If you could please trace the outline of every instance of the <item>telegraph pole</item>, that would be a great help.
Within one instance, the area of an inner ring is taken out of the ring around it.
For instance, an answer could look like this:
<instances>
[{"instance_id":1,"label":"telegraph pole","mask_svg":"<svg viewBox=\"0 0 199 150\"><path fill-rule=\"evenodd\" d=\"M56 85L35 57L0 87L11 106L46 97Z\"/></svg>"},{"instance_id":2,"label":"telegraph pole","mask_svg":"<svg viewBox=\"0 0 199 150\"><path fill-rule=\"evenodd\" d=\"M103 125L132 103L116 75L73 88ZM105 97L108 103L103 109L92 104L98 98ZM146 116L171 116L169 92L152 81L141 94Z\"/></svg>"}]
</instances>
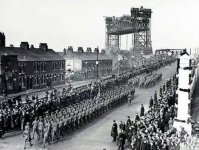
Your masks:
<instances>
[{"instance_id":1,"label":"telegraph pole","mask_svg":"<svg viewBox=\"0 0 199 150\"><path fill-rule=\"evenodd\" d=\"M98 72L99 61L98 58L99 50L97 46L97 50L96 48L97 52L97 59L96 63L97 71L97 82L99 77Z\"/></svg>"}]
</instances>

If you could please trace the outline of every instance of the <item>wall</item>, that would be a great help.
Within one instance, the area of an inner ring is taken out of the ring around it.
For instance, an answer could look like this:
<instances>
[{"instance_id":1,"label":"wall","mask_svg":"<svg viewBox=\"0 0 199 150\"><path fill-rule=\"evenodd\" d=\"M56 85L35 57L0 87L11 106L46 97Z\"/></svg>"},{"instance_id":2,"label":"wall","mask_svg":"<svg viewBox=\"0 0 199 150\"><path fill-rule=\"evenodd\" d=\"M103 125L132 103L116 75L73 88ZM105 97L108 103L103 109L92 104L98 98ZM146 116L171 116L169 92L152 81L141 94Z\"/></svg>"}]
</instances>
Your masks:
<instances>
[{"instance_id":1,"label":"wall","mask_svg":"<svg viewBox=\"0 0 199 150\"><path fill-rule=\"evenodd\" d=\"M74 59L73 62L74 71L81 71L82 69L82 60Z\"/></svg>"},{"instance_id":2,"label":"wall","mask_svg":"<svg viewBox=\"0 0 199 150\"><path fill-rule=\"evenodd\" d=\"M67 60L69 59L65 60L65 64L66 62L65 67L66 72L68 69L73 70L74 70L74 65L73 60Z\"/></svg>"}]
</instances>

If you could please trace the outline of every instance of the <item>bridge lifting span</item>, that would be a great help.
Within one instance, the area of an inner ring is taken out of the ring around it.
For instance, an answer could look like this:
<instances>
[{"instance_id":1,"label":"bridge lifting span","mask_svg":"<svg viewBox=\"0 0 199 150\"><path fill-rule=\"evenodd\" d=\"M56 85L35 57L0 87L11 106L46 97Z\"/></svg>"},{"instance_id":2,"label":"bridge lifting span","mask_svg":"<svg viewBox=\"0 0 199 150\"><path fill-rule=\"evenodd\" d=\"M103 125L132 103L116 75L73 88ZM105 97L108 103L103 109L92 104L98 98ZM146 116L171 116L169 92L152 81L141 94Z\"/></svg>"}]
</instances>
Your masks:
<instances>
[{"instance_id":1,"label":"bridge lifting span","mask_svg":"<svg viewBox=\"0 0 199 150\"><path fill-rule=\"evenodd\" d=\"M112 49L116 51L120 50L121 44L121 35L130 34L132 34L132 43L133 53L132 51L133 55L135 51L139 51L144 55L148 55L152 54L151 33L151 13L152 13L151 9L145 9L142 7L140 8L131 8L131 15L125 15L121 17L107 17L105 18L106 30L106 49L110 50Z\"/></svg>"}]
</instances>

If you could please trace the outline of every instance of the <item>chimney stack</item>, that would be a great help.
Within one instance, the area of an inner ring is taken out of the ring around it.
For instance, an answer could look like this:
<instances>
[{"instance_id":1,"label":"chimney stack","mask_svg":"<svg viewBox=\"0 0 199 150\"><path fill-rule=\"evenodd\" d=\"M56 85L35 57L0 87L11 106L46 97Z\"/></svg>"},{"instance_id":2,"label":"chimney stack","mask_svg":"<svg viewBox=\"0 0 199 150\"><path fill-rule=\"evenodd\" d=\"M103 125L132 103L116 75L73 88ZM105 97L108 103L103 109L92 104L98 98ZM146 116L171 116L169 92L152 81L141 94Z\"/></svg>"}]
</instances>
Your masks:
<instances>
[{"instance_id":1,"label":"chimney stack","mask_svg":"<svg viewBox=\"0 0 199 150\"><path fill-rule=\"evenodd\" d=\"M86 51L89 53L92 53L92 50L89 46Z\"/></svg>"},{"instance_id":2,"label":"chimney stack","mask_svg":"<svg viewBox=\"0 0 199 150\"><path fill-rule=\"evenodd\" d=\"M105 49L102 49L101 52L103 54L105 54Z\"/></svg>"},{"instance_id":3,"label":"chimney stack","mask_svg":"<svg viewBox=\"0 0 199 150\"><path fill-rule=\"evenodd\" d=\"M84 52L82 47L78 47L78 53L83 53Z\"/></svg>"},{"instance_id":4,"label":"chimney stack","mask_svg":"<svg viewBox=\"0 0 199 150\"><path fill-rule=\"evenodd\" d=\"M34 45L31 45L30 48L33 49L34 49Z\"/></svg>"},{"instance_id":5,"label":"chimney stack","mask_svg":"<svg viewBox=\"0 0 199 150\"><path fill-rule=\"evenodd\" d=\"M0 31L0 47L5 47L5 37L4 33L1 33Z\"/></svg>"},{"instance_id":6,"label":"chimney stack","mask_svg":"<svg viewBox=\"0 0 199 150\"><path fill-rule=\"evenodd\" d=\"M97 52L99 53L99 49L97 48L96 48L94 49L94 53L98 53Z\"/></svg>"},{"instance_id":7,"label":"chimney stack","mask_svg":"<svg viewBox=\"0 0 199 150\"><path fill-rule=\"evenodd\" d=\"M73 53L73 47L72 46L68 46L67 53Z\"/></svg>"},{"instance_id":8,"label":"chimney stack","mask_svg":"<svg viewBox=\"0 0 199 150\"><path fill-rule=\"evenodd\" d=\"M28 50L29 48L29 43L27 42L21 42L20 47L20 48L24 48L22 49Z\"/></svg>"},{"instance_id":9,"label":"chimney stack","mask_svg":"<svg viewBox=\"0 0 199 150\"><path fill-rule=\"evenodd\" d=\"M49 50L48 49L48 47L47 43L40 43L39 48L45 51Z\"/></svg>"},{"instance_id":10,"label":"chimney stack","mask_svg":"<svg viewBox=\"0 0 199 150\"><path fill-rule=\"evenodd\" d=\"M65 55L66 55L66 51L68 51L64 48L63 52L64 54Z\"/></svg>"}]
</instances>

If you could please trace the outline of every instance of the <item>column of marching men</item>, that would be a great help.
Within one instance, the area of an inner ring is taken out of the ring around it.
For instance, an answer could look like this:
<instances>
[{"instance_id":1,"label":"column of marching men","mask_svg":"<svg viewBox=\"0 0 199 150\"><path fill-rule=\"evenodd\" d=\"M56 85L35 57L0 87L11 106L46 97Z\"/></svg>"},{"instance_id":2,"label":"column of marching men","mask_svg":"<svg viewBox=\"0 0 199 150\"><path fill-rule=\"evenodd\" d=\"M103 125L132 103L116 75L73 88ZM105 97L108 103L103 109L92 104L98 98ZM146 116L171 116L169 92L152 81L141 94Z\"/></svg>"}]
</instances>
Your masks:
<instances>
[{"instance_id":1,"label":"column of marching men","mask_svg":"<svg viewBox=\"0 0 199 150\"><path fill-rule=\"evenodd\" d=\"M44 147L46 142L48 142L53 139L58 138L68 129L74 129L82 125L97 116L96 114L100 114L110 109L115 106L120 104L126 101L129 90L131 94L135 91L131 89L133 85L131 86L125 86L130 78L134 77L143 73L147 71L145 70L147 69L139 68L133 71L128 72L115 79L115 78L108 79L102 82L104 84L94 84L91 89L91 86L84 86L71 90L73 88L65 89L60 93L56 90L50 93L47 90L46 97L40 98L40 100L38 96L33 96L31 101L27 95L25 104L22 101L21 95L16 96L12 98L7 98L0 102L0 138L3 138L3 135L11 130L15 131L20 128L24 130L24 134L25 141L31 144L30 130L32 130L34 134L33 135L37 134L39 138L44 140ZM162 64L153 64L147 67L152 70L156 70L165 65L172 63L169 61ZM100 90L101 96L98 96L99 91L98 91L100 85ZM50 130L52 134L48 134ZM67 125L67 128L63 127Z\"/></svg>"},{"instance_id":2,"label":"column of marching men","mask_svg":"<svg viewBox=\"0 0 199 150\"><path fill-rule=\"evenodd\" d=\"M63 136L63 132L67 129L72 129L78 128L87 122L95 118L100 115L104 112L108 110L125 102L128 92L134 92L133 86L126 86L127 75L116 79L112 79L105 82L105 84L101 84L101 90L104 91L99 97L98 93L100 93L96 90L99 85L95 86L90 90L83 85L82 88L78 88L78 91L74 91L70 92L63 90L62 95L58 99L56 95L57 91L56 90L50 94L46 91L46 97L39 100L37 96L33 98L34 103L29 103L30 100L27 97L26 104L22 104L21 101L17 101L18 105L13 105L16 107L12 107L13 104L7 107L7 105L4 106L2 105L0 121L1 125L1 137L8 128L17 127L21 127L21 129L25 129L24 133L25 143L24 149L28 141L32 146L31 139L35 137L35 133L38 137L38 139L43 139L44 147L47 140L49 143L49 139L54 140L60 138L60 136ZM13 112L14 111L17 116L8 116L9 112ZM32 127L33 133L32 138L30 135L31 126ZM11 117L10 120L5 120L9 117ZM114 85L114 88L111 86Z\"/></svg>"},{"instance_id":3,"label":"column of marching men","mask_svg":"<svg viewBox=\"0 0 199 150\"><path fill-rule=\"evenodd\" d=\"M113 137L113 141L117 141L118 149L121 150L127 149L130 150L180 150L180 144L185 145L186 149L197 150L199 147L199 139L195 136L189 136L185 130L182 127L179 133L173 126L174 117L176 117L177 109L175 106L176 100L176 78L174 75L173 78L167 81L162 87L160 85L159 96L158 96L156 90L153 97L150 98L149 103L149 110L145 111L144 105L141 105L140 114L137 113L135 119L131 120L129 115L126 122L122 122L118 125L114 119L113 124L111 131L111 136ZM118 134L118 127L120 132Z\"/></svg>"},{"instance_id":4,"label":"column of marching men","mask_svg":"<svg viewBox=\"0 0 199 150\"><path fill-rule=\"evenodd\" d=\"M127 101L127 95L129 92L134 93L134 89L132 86L120 85L113 89L109 90L97 97L97 96L92 99L87 99L83 100L78 103L62 108L50 114L50 113L46 112L46 114L38 118L36 115L34 122L33 120L33 139L36 133L38 135L38 139L43 139L43 145L45 148L46 142L50 143L50 142L60 138L62 136L68 131L76 129L82 126L93 119L98 117L105 112ZM26 137L25 136L25 141L28 141L31 145L31 139L30 135ZM25 143L24 149L25 147L26 149L26 142ZM29 124L26 125L29 126ZM27 129L28 131L28 126Z\"/></svg>"}]
</instances>

